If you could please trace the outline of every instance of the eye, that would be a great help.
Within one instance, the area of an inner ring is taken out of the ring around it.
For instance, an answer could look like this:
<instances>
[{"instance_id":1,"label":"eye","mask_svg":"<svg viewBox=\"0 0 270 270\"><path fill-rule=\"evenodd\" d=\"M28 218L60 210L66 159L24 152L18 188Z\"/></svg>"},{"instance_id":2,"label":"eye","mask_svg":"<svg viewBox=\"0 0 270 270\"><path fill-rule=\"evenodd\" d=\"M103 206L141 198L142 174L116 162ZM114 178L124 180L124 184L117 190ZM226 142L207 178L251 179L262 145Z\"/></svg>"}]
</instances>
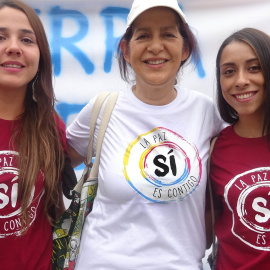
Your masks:
<instances>
[{"instance_id":1,"label":"eye","mask_svg":"<svg viewBox=\"0 0 270 270\"><path fill-rule=\"evenodd\" d=\"M34 43L32 39L28 37L25 37L20 40L24 43L26 43L30 44Z\"/></svg>"},{"instance_id":2,"label":"eye","mask_svg":"<svg viewBox=\"0 0 270 270\"><path fill-rule=\"evenodd\" d=\"M147 34L142 34L138 35L136 39L138 40L142 40L147 38L150 36Z\"/></svg>"},{"instance_id":3,"label":"eye","mask_svg":"<svg viewBox=\"0 0 270 270\"><path fill-rule=\"evenodd\" d=\"M164 37L169 38L175 38L176 36L172 33L166 32L168 33L164 33Z\"/></svg>"},{"instance_id":4,"label":"eye","mask_svg":"<svg viewBox=\"0 0 270 270\"><path fill-rule=\"evenodd\" d=\"M261 66L259 65L254 65L250 67L249 66L249 70L252 72L256 72L261 71Z\"/></svg>"},{"instance_id":5,"label":"eye","mask_svg":"<svg viewBox=\"0 0 270 270\"><path fill-rule=\"evenodd\" d=\"M0 41L4 41L6 39L5 36L1 35L0 36Z\"/></svg>"},{"instance_id":6,"label":"eye","mask_svg":"<svg viewBox=\"0 0 270 270\"><path fill-rule=\"evenodd\" d=\"M221 70L221 75L228 76L232 75L236 72L235 71L233 68L230 68L226 69L222 71Z\"/></svg>"}]
</instances>

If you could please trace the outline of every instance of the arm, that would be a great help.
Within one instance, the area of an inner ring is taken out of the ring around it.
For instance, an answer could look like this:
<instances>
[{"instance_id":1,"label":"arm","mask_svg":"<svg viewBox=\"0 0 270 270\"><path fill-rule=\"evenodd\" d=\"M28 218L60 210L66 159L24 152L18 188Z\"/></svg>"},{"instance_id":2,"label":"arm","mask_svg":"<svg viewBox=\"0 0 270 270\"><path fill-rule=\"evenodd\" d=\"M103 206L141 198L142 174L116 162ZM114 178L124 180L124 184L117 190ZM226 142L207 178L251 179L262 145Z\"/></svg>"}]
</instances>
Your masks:
<instances>
[{"instance_id":1,"label":"arm","mask_svg":"<svg viewBox=\"0 0 270 270\"><path fill-rule=\"evenodd\" d=\"M216 194L212 194L213 198L213 204L211 207L211 199L210 192L209 183L207 183L206 194L206 200L205 217L206 237L206 249L209 249L213 243L214 239L213 238L214 224L215 222L222 212L222 206L215 195ZM212 212L213 210L213 214Z\"/></svg>"},{"instance_id":2,"label":"arm","mask_svg":"<svg viewBox=\"0 0 270 270\"><path fill-rule=\"evenodd\" d=\"M86 158L82 156L72 147L68 144L67 145L68 154L71 160L71 164L73 168L77 167L79 165L83 162L84 162Z\"/></svg>"},{"instance_id":3,"label":"arm","mask_svg":"<svg viewBox=\"0 0 270 270\"><path fill-rule=\"evenodd\" d=\"M211 204L209 188L209 184L207 181L206 194L206 198L205 215L205 220L206 238L206 249L208 249L211 247L213 240L213 224L212 217Z\"/></svg>"},{"instance_id":4,"label":"arm","mask_svg":"<svg viewBox=\"0 0 270 270\"><path fill-rule=\"evenodd\" d=\"M55 215L57 221L59 217L63 214L66 209L64 204L63 195L62 185L62 181L59 181L58 188L58 194L59 196L58 201L58 205L56 205L55 210Z\"/></svg>"},{"instance_id":5,"label":"arm","mask_svg":"<svg viewBox=\"0 0 270 270\"><path fill-rule=\"evenodd\" d=\"M216 141L218 137L214 137L211 142L209 152L209 157L207 163L207 178L206 197L205 218L206 238L206 249L210 248L214 240L213 238L214 234L213 229L214 231L215 214L216 208L215 210L214 197L213 190L210 177L210 165L211 155Z\"/></svg>"}]
</instances>

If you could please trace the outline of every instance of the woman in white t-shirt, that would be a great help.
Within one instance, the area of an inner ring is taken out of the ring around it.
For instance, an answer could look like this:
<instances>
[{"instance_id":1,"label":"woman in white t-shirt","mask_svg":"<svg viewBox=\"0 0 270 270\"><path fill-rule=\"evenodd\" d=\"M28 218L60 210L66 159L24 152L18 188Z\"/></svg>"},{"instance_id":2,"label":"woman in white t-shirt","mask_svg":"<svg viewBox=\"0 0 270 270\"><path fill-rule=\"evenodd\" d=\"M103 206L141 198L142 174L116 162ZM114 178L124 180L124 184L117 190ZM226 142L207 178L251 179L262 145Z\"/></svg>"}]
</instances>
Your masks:
<instances>
[{"instance_id":1,"label":"woman in white t-shirt","mask_svg":"<svg viewBox=\"0 0 270 270\"><path fill-rule=\"evenodd\" d=\"M118 52L121 74L122 78L128 81L130 72L134 73L135 83L120 93L109 123L102 146L99 173L99 186L92 212L87 216L84 226L76 269L147 270L202 269L202 260L206 246L204 213L205 205L206 169L210 139L222 130L223 125L210 98L200 93L183 89L176 85L177 74L187 60L191 58L198 59L197 43L176 0L135 0L128 17L126 32L120 42ZM87 155L87 149L89 134L89 124L94 98L87 104L67 130L67 138L69 145L69 153L74 166L82 163ZM96 139L98 126L94 134Z\"/></svg>"}]
</instances>

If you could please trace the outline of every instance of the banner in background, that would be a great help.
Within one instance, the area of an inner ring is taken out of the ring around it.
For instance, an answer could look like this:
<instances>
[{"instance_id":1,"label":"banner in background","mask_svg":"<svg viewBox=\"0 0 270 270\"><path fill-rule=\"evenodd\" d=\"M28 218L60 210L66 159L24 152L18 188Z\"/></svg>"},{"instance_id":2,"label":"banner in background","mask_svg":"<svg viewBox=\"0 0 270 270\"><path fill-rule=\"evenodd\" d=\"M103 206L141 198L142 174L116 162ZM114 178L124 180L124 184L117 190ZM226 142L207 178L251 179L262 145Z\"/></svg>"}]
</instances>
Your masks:
<instances>
[{"instance_id":1,"label":"banner in background","mask_svg":"<svg viewBox=\"0 0 270 270\"><path fill-rule=\"evenodd\" d=\"M39 15L44 25L49 41L51 50L55 76L55 91L58 102L57 109L68 126L74 117L91 98L100 91L106 90L110 91L119 90L126 87L126 83L121 80L115 55L118 43L125 30L126 19L132 2L131 0L117 0L113 1L103 0L94 1L90 0L41 0L37 1L29 0L24 1L32 6ZM270 34L270 19L269 15L270 1L246 1L238 0L232 1L180 0L179 3L186 15L190 26L198 40L201 52L200 64L196 67L191 64L184 69L179 75L178 83L184 87L202 92L214 98L215 87L214 83L215 77L215 57L220 44L226 37L234 31L246 27L258 28Z\"/></svg>"}]
</instances>

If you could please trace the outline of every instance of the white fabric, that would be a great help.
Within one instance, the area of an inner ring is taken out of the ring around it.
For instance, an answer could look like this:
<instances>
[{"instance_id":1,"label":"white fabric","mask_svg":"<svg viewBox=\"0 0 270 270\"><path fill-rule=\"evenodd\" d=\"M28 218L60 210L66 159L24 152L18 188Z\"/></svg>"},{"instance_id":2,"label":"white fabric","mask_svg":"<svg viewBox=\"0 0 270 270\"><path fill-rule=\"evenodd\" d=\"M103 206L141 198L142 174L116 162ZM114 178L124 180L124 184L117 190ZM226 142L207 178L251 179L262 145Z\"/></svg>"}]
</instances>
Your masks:
<instances>
[{"instance_id":1,"label":"white fabric","mask_svg":"<svg viewBox=\"0 0 270 270\"><path fill-rule=\"evenodd\" d=\"M177 0L165 0L167 1L161 0L134 0L130 11L127 18L127 23L126 30L138 16L147 10L151 8L163 6L161 7L167 7L172 9L177 12L185 24L186 22L187 24L187 20L185 15L179 6Z\"/></svg>"},{"instance_id":2,"label":"white fabric","mask_svg":"<svg viewBox=\"0 0 270 270\"><path fill-rule=\"evenodd\" d=\"M87 218L84 226L79 256L76 268L80 270L86 269L135 270L141 269L146 270L191 270L202 269L202 260L205 250L205 232L204 216L206 177L206 163L208 155L210 138L214 136L222 129L223 125L210 98L198 92L180 89L176 85L177 93L177 98L169 104L164 106L154 106L143 103L135 97L130 88L120 93L106 132L102 148L99 172L99 184L97 196L95 200L93 210ZM67 129L67 135L68 143L80 154L86 157L90 116L93 100L91 100Z\"/></svg>"}]
</instances>

